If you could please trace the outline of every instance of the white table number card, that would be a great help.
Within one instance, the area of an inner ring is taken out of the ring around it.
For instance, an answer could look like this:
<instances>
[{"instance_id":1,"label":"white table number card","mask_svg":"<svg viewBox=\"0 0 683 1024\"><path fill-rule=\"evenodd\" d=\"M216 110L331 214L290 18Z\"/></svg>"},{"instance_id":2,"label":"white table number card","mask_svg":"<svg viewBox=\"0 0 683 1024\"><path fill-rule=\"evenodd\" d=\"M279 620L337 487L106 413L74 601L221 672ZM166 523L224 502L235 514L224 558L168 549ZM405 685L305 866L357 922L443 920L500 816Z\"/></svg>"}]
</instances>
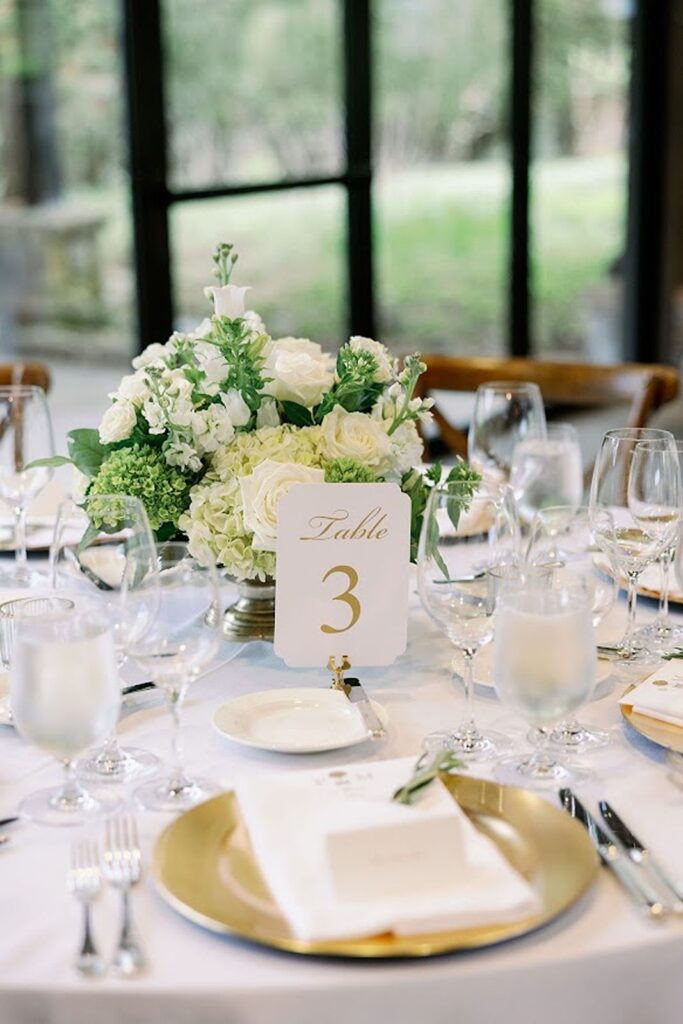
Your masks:
<instances>
[{"instance_id":1,"label":"white table number card","mask_svg":"<svg viewBox=\"0 0 683 1024\"><path fill-rule=\"evenodd\" d=\"M353 667L388 665L406 650L407 632L408 582L410 554L410 500L396 484L351 484L303 484L295 486L279 501L276 585L275 652L291 667L325 666L330 656L348 656Z\"/></svg>"}]
</instances>

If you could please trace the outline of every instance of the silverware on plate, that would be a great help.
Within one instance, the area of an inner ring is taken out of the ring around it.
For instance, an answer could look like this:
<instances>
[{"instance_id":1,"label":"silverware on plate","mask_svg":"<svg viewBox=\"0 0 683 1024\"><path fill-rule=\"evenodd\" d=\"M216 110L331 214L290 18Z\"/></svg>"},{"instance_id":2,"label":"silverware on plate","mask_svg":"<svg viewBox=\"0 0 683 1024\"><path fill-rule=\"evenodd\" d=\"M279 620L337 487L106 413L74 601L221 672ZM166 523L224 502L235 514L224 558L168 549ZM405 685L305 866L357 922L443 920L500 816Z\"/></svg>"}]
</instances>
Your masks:
<instances>
[{"instance_id":1,"label":"silverware on plate","mask_svg":"<svg viewBox=\"0 0 683 1024\"><path fill-rule=\"evenodd\" d=\"M146 959L135 936L132 923L130 894L133 887L139 882L141 877L142 859L135 818L131 815L120 814L107 821L105 827L105 846L102 864L102 870L105 880L114 888L121 892L122 912L121 930L117 947L110 966L121 975L128 976L140 973L146 968Z\"/></svg>"},{"instance_id":2,"label":"silverware on plate","mask_svg":"<svg viewBox=\"0 0 683 1024\"><path fill-rule=\"evenodd\" d=\"M67 875L67 887L83 907L83 936L81 946L75 964L76 970L83 975L89 977L103 975L105 968L104 962L99 954L93 938L91 924L91 908L101 889L101 877L96 843L88 840L74 842L71 852L71 860Z\"/></svg>"},{"instance_id":3,"label":"silverware on plate","mask_svg":"<svg viewBox=\"0 0 683 1024\"><path fill-rule=\"evenodd\" d=\"M670 912L671 908L650 885L646 878L624 853L570 789L564 788L559 791L560 800L565 810L585 827L591 840L603 862L614 874L622 886L641 909L645 910L649 917L654 920L662 919Z\"/></svg>"},{"instance_id":4,"label":"silverware on plate","mask_svg":"<svg viewBox=\"0 0 683 1024\"><path fill-rule=\"evenodd\" d=\"M654 875L669 897L673 898L677 902L674 908L678 913L683 912L683 886L675 883L662 868L652 854L651 850L642 843L640 839L634 834L607 801L600 801L599 806L602 817L615 837L625 850L630 859L635 863L644 867Z\"/></svg>"},{"instance_id":5,"label":"silverware on plate","mask_svg":"<svg viewBox=\"0 0 683 1024\"><path fill-rule=\"evenodd\" d=\"M358 678L345 677L342 684L342 688L350 702L356 706L361 716L371 738L376 739L383 737L386 732L385 728L374 710L370 701Z\"/></svg>"}]
</instances>

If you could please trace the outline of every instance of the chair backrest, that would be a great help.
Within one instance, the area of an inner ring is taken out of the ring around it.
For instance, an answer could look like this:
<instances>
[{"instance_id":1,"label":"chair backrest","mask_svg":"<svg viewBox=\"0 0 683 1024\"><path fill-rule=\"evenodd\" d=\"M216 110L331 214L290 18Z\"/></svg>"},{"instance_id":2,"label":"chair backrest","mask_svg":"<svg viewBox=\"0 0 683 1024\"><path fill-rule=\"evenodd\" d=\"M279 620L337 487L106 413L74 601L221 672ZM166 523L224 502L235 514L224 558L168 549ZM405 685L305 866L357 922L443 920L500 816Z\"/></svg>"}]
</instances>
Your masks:
<instances>
[{"instance_id":1,"label":"chair backrest","mask_svg":"<svg viewBox=\"0 0 683 1024\"><path fill-rule=\"evenodd\" d=\"M426 397L435 391L473 392L482 384L491 381L530 381L539 385L546 405L595 407L629 403L626 426L639 427L647 425L649 417L662 405L676 397L679 384L679 372L670 366L632 363L601 365L548 361L524 358L458 357L432 355L422 357L428 368L418 382L417 392L420 397ZM451 423L436 404L434 408L434 420L442 441L454 453L467 457L467 435Z\"/></svg>"},{"instance_id":2,"label":"chair backrest","mask_svg":"<svg viewBox=\"0 0 683 1024\"><path fill-rule=\"evenodd\" d=\"M11 363L0 363L0 386L19 385L19 384L40 386L46 392L50 390L51 378L48 370L42 363L32 362L22 362L18 361Z\"/></svg>"}]
</instances>

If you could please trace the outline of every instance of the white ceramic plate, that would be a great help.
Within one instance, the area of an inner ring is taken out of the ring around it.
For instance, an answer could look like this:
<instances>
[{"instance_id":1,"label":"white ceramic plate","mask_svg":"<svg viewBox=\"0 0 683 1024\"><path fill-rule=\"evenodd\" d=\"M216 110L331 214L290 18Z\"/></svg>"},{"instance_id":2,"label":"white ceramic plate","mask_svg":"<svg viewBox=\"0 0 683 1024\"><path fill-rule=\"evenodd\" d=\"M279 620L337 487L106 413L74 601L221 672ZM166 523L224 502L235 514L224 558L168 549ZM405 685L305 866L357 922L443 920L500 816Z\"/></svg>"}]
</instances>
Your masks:
<instances>
[{"instance_id":1,"label":"white ceramic plate","mask_svg":"<svg viewBox=\"0 0 683 1024\"><path fill-rule=\"evenodd\" d=\"M239 697L219 707L214 714L213 723L218 732L236 742L256 748L283 753L315 753L348 747L368 740L369 736L359 711L341 691L322 688L300 688L269 690ZM372 707L384 726L387 722L387 714L381 705L371 700Z\"/></svg>"},{"instance_id":2,"label":"white ceramic plate","mask_svg":"<svg viewBox=\"0 0 683 1024\"><path fill-rule=\"evenodd\" d=\"M494 688L492 665L493 667L494 645L491 643L484 646L475 659L473 667L473 677L476 685L489 688ZM604 659L597 659L596 686L602 683L610 676L612 669L610 662ZM464 667L460 656L456 655L454 666L461 675Z\"/></svg>"}]
</instances>

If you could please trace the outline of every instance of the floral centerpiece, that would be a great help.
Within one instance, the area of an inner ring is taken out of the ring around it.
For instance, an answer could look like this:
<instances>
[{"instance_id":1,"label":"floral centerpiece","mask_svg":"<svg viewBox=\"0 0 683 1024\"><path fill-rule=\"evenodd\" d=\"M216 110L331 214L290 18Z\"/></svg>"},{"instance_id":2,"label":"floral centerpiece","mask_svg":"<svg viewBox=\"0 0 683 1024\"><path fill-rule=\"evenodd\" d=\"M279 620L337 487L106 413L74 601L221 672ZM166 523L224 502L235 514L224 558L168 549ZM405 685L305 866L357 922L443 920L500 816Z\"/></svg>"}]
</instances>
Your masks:
<instances>
[{"instance_id":1,"label":"floral centerpiece","mask_svg":"<svg viewBox=\"0 0 683 1024\"><path fill-rule=\"evenodd\" d=\"M165 344L153 344L133 360L133 372L122 379L97 430L76 429L69 434L69 457L52 461L71 461L86 475L86 494L129 494L142 500L158 540L185 534L192 552L201 560L208 554L236 581L272 581L276 571L277 505L283 494L296 484L315 482L395 482L410 497L412 509L412 555L414 559L429 488L442 476L440 466L421 472L422 442L416 425L431 418L431 400L415 397L415 387L424 365L417 354L406 357L402 365L376 340L355 336L340 348L336 358L311 339L290 337L271 339L259 314L245 307L248 289L229 282L238 256L230 244L222 244L213 256L218 284L204 289L214 312L189 333L175 332ZM451 470L450 478L472 478L472 471L461 461Z\"/></svg>"}]
</instances>

